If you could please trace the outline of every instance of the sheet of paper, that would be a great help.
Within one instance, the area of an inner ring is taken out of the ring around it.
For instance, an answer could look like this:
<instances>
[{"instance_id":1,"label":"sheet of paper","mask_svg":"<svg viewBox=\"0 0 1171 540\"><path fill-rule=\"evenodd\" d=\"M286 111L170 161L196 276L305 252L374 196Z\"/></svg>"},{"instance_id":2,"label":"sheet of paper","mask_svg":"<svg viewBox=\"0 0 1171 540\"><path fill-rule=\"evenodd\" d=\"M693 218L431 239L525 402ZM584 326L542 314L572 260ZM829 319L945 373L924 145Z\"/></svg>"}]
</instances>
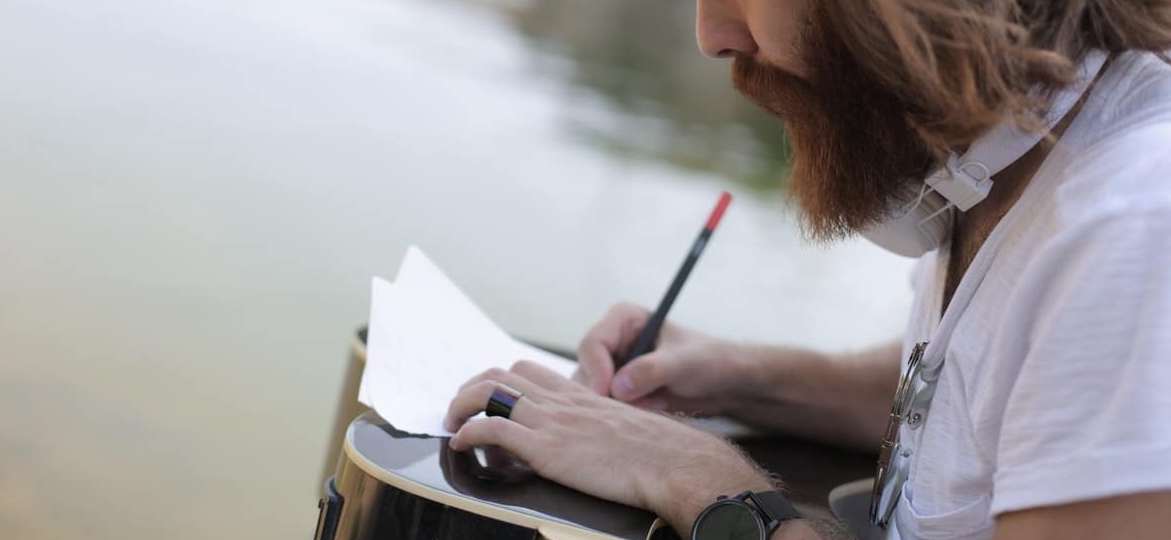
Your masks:
<instances>
[{"instance_id":1,"label":"sheet of paper","mask_svg":"<svg viewBox=\"0 0 1171 540\"><path fill-rule=\"evenodd\" d=\"M366 365L359 390L359 399L398 429L411 433L441 436L450 435L443 427L442 421L450 402L463 382L492 367L507 368L520 359L533 360L568 377L577 365L572 361L532 347L513 339L480 310L448 277L417 248L410 247L394 282L373 278Z\"/></svg>"}]
</instances>

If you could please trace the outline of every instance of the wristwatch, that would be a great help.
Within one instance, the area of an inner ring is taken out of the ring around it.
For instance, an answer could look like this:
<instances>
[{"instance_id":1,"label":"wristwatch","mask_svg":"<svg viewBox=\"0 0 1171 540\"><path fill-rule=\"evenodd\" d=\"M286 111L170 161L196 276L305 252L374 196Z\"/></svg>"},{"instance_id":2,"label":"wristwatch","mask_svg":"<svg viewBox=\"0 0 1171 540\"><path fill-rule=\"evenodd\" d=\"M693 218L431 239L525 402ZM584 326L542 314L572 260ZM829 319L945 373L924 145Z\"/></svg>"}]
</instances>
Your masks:
<instances>
[{"instance_id":1,"label":"wristwatch","mask_svg":"<svg viewBox=\"0 0 1171 540\"><path fill-rule=\"evenodd\" d=\"M781 491L772 491L757 493L746 491L735 497L720 496L715 503L708 506L698 517L691 532L690 540L767 540L784 521L799 518L799 514L783 495Z\"/></svg>"}]
</instances>

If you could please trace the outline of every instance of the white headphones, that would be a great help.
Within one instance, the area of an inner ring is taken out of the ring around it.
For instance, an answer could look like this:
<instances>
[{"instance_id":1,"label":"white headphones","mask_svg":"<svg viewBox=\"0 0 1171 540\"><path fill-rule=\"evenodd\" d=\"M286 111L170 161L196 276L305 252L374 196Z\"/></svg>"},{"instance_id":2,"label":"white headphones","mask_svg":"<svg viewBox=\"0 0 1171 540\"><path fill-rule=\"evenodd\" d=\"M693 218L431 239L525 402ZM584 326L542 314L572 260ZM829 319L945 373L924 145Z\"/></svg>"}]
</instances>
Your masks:
<instances>
[{"instance_id":1,"label":"white headphones","mask_svg":"<svg viewBox=\"0 0 1171 540\"><path fill-rule=\"evenodd\" d=\"M1032 133L1020 130L1006 121L972 143L962 157L952 154L944 166L926 178L922 184L910 183L907 187L910 203L883 222L864 232L863 236L880 246L897 254L916 258L941 246L951 232L955 211L967 211L988 196L993 185L992 177L1022 157L1044 137L1045 133ZM1080 68L1080 81L1057 93L1046 120L1048 130L1052 129L1075 106L1105 63L1108 54L1100 51L1095 51L1088 55Z\"/></svg>"}]
</instances>

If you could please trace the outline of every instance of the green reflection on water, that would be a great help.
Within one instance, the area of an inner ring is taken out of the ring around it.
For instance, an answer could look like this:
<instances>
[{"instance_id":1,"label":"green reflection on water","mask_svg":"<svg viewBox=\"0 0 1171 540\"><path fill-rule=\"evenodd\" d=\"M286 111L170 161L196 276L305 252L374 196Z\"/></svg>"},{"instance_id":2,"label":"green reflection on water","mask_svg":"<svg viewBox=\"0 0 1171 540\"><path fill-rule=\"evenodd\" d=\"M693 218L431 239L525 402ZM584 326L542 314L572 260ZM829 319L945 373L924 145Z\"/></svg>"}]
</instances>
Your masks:
<instances>
[{"instance_id":1,"label":"green reflection on water","mask_svg":"<svg viewBox=\"0 0 1171 540\"><path fill-rule=\"evenodd\" d=\"M694 30L694 3L671 0L539 0L506 8L510 20L531 45L536 65L542 73L563 76L576 86L600 97L617 112L611 119L568 115L569 128L588 141L617 154L634 158L663 160L681 167L713 172L760 189L778 190L790 162L790 150L779 122L762 112L732 89L729 77L730 62L707 59L696 48Z\"/></svg>"}]
</instances>

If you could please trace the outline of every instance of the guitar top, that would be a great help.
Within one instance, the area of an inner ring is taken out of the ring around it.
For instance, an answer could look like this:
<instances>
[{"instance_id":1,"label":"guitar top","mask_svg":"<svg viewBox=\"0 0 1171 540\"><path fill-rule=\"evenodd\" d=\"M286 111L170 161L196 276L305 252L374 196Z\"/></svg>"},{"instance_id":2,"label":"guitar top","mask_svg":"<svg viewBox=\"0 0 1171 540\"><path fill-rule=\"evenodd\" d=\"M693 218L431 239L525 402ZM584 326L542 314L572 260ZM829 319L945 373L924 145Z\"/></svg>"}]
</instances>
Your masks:
<instances>
[{"instance_id":1,"label":"guitar top","mask_svg":"<svg viewBox=\"0 0 1171 540\"><path fill-rule=\"evenodd\" d=\"M339 534L336 539L363 538L445 537L450 538L544 538L550 540L646 540L656 526L656 516L646 511L599 499L541 478L507 456L451 451L445 438L422 438L399 432L373 412L367 412L352 422L347 432L336 482L344 501L342 515L366 514L366 527L342 527L338 529L353 529L353 533ZM434 523L430 533L411 532L404 529L428 526L425 521L463 520L468 523ZM383 516L378 527L369 525L371 512L412 515ZM370 493L379 493L377 508L355 509L353 505L373 506ZM384 528L393 521L395 531L374 532L372 528ZM469 529L462 533L452 533L461 527ZM372 490L371 483L386 485Z\"/></svg>"}]
</instances>

